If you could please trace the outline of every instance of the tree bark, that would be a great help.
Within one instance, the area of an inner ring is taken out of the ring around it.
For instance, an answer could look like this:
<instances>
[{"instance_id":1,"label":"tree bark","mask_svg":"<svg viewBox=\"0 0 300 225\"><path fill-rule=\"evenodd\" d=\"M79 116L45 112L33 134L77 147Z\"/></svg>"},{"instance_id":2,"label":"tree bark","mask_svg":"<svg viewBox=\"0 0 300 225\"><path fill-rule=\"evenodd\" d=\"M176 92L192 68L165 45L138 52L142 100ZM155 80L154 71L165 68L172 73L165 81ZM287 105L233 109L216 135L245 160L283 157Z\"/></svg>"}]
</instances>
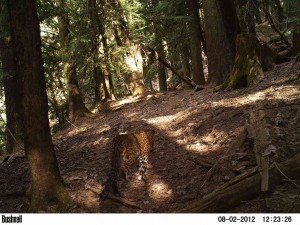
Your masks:
<instances>
[{"instance_id":1,"label":"tree bark","mask_svg":"<svg viewBox=\"0 0 300 225\"><path fill-rule=\"evenodd\" d=\"M235 55L235 42L237 34L240 33L240 30L233 0L204 0L203 3L204 16L205 28L205 35L207 47L208 71L208 82L213 84L218 85L224 82L228 77L232 69Z\"/></svg>"},{"instance_id":2,"label":"tree bark","mask_svg":"<svg viewBox=\"0 0 300 225\"><path fill-rule=\"evenodd\" d=\"M300 28L299 24L297 27L295 24L295 26L292 33L292 37L293 49L292 47L293 55L295 56L299 54L300 52Z\"/></svg>"},{"instance_id":3,"label":"tree bark","mask_svg":"<svg viewBox=\"0 0 300 225\"><path fill-rule=\"evenodd\" d=\"M71 122L75 122L78 118L83 117L91 113L85 106L83 102L81 93L79 89L78 79L77 76L76 67L73 62L69 62L65 64L65 71L68 82L69 102L69 110Z\"/></svg>"},{"instance_id":4,"label":"tree bark","mask_svg":"<svg viewBox=\"0 0 300 225\"><path fill-rule=\"evenodd\" d=\"M36 3L34 0L20 1L12 0L8 0L11 25L12 25L13 41L15 48L15 56L17 64L17 72L23 82L22 85L23 94L22 99L24 114L25 150L29 164L31 177L31 185L29 190L30 204L29 210L36 213L40 210L47 210L54 205L65 207L70 203L70 198L61 178L53 145L51 138L48 116L48 109L46 88L41 50L41 43L39 25L37 14Z\"/></svg>"},{"instance_id":5,"label":"tree bark","mask_svg":"<svg viewBox=\"0 0 300 225\"><path fill-rule=\"evenodd\" d=\"M237 44L237 50L233 69L230 76L227 80L223 85L223 88L228 89L235 89L249 86L254 83L254 81L261 79L264 77L262 66L262 57L261 50L259 42L254 34L242 34L237 37L236 46Z\"/></svg>"},{"instance_id":6,"label":"tree bark","mask_svg":"<svg viewBox=\"0 0 300 225\"><path fill-rule=\"evenodd\" d=\"M181 53L180 55L182 67L183 69L184 77L188 79L191 79L191 75L190 60L190 53L189 49L187 45L183 45L181 48ZM186 85L186 87L189 87L189 85Z\"/></svg>"},{"instance_id":7,"label":"tree bark","mask_svg":"<svg viewBox=\"0 0 300 225\"><path fill-rule=\"evenodd\" d=\"M188 5L188 9L189 15L191 18L190 23L189 21L190 39L191 58L192 64L192 72L193 70L192 77L193 81L198 85L202 85L205 84L205 80L204 76L202 58L202 50L201 43L202 31L200 22L199 9L198 3L197 0L189 0L187 1Z\"/></svg>"},{"instance_id":8,"label":"tree bark","mask_svg":"<svg viewBox=\"0 0 300 225\"><path fill-rule=\"evenodd\" d=\"M156 62L158 69L158 75L159 87L159 91L162 92L167 91L167 80L166 82L167 77L165 67L157 61ZM165 56L162 41L161 39L157 37L157 32L155 33L156 37L157 50L159 54L163 57Z\"/></svg>"},{"instance_id":9,"label":"tree bark","mask_svg":"<svg viewBox=\"0 0 300 225\"><path fill-rule=\"evenodd\" d=\"M22 122L23 118L22 110L21 97L22 96L21 89L21 81L16 72L16 62L14 56L14 49L12 41L11 30L7 6L7 1L1 0L0 3L0 53L0 59L2 63L2 70L4 74L3 78L3 82L5 97L6 121L6 152L11 153L19 151L23 149L24 142L23 137L24 130Z\"/></svg>"}]
</instances>

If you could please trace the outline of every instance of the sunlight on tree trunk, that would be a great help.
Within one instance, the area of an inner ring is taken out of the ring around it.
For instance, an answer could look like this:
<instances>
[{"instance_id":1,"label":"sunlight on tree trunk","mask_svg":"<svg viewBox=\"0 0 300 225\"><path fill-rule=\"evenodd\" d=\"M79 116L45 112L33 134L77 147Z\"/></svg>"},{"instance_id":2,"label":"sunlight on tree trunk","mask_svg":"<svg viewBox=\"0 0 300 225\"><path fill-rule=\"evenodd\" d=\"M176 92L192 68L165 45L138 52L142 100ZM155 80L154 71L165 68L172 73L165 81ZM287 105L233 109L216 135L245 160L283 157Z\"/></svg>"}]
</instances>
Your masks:
<instances>
[{"instance_id":1,"label":"sunlight on tree trunk","mask_svg":"<svg viewBox=\"0 0 300 225\"><path fill-rule=\"evenodd\" d=\"M125 59L126 65L128 66L130 73L128 74L128 78L130 86L130 90L133 96L139 95L143 95L145 92L145 88L143 78L143 61L140 47L136 45L134 45L130 47L130 51L127 55Z\"/></svg>"}]
</instances>

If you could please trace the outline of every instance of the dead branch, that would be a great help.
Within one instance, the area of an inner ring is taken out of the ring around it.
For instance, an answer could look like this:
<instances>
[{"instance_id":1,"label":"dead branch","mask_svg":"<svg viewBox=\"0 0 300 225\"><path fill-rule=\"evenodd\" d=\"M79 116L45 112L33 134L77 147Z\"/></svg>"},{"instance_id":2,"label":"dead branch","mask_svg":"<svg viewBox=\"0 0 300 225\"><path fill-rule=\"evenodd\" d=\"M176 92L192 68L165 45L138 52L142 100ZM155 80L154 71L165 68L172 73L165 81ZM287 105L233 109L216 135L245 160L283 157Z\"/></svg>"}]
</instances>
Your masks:
<instances>
[{"instance_id":1,"label":"dead branch","mask_svg":"<svg viewBox=\"0 0 300 225\"><path fill-rule=\"evenodd\" d=\"M272 29L278 34L279 34L281 40L289 49L293 49L292 48L290 44L284 34L286 32L287 28L286 28L284 32L282 32L277 28L271 15L270 14L269 10L268 9L268 5L266 1L264 1L264 5L263 10L268 21Z\"/></svg>"},{"instance_id":2,"label":"dead branch","mask_svg":"<svg viewBox=\"0 0 300 225\"><path fill-rule=\"evenodd\" d=\"M231 181L223 185L222 187L207 195L202 199L193 201L186 207L177 212L188 213L196 212L199 213L218 213L225 212L234 207L238 205L242 202L250 199L261 193L260 184L261 186L261 175L256 171L253 175L247 174L247 176L244 175L234 179L234 182ZM300 171L300 153L291 158L279 164L278 166L283 173L291 179L299 177ZM270 185L274 186L282 182L282 174L274 167L272 167L269 172L270 176Z\"/></svg>"},{"instance_id":3,"label":"dead branch","mask_svg":"<svg viewBox=\"0 0 300 225\"><path fill-rule=\"evenodd\" d=\"M109 195L107 198L111 200L121 204L125 206L137 209L142 209L141 206L138 205L124 198ZM98 195L100 195L101 191L97 189L90 186L90 185L87 184L85 185L86 189L87 189Z\"/></svg>"},{"instance_id":4,"label":"dead branch","mask_svg":"<svg viewBox=\"0 0 300 225\"><path fill-rule=\"evenodd\" d=\"M154 50L154 49L147 45L141 45L141 46L146 53L148 55L152 57L156 60L158 61L167 68L171 70L177 77L185 83L194 88L197 86L191 81L191 82L179 74L166 60L159 55L157 51Z\"/></svg>"}]
</instances>

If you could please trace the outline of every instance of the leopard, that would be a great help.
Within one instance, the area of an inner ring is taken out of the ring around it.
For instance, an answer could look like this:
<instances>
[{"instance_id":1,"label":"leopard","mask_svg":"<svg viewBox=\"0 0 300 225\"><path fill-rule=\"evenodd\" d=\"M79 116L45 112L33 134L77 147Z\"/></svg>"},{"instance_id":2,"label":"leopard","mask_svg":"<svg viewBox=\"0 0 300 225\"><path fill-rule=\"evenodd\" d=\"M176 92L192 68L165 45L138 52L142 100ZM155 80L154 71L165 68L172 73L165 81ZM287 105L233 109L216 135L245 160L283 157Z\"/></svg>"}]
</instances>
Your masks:
<instances>
[{"instance_id":1,"label":"leopard","mask_svg":"<svg viewBox=\"0 0 300 225\"><path fill-rule=\"evenodd\" d=\"M149 166L149 157L152 151L153 153L154 136L155 132L154 129L143 129L123 134L119 134L112 140L111 145L111 162L109 175L103 190L100 194L100 201L104 201L108 196L112 188L114 195L122 196L119 190L118 186L118 182L120 177L127 181L128 181L128 174L130 169L138 162L138 180L145 180L145 175L146 171Z\"/></svg>"}]
</instances>

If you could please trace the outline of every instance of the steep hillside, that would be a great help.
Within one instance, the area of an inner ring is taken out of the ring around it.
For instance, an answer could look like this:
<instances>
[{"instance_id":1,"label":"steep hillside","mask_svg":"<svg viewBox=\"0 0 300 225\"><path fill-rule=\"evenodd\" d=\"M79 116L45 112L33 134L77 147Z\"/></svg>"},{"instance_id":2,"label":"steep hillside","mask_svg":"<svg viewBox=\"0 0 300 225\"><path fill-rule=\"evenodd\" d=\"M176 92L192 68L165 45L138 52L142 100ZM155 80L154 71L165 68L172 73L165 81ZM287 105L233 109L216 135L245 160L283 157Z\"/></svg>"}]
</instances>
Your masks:
<instances>
[{"instance_id":1,"label":"steep hillside","mask_svg":"<svg viewBox=\"0 0 300 225\"><path fill-rule=\"evenodd\" d=\"M255 167L256 163L254 154L247 136L245 129L250 112L259 106L266 111L272 138L275 140L277 163L281 162L299 152L300 148L300 63L289 62L275 66L274 70L266 72L266 79L247 89L242 89L230 92L215 92L209 88L196 92L192 90L171 91L164 93L151 93L143 97L128 98L109 103L93 116L82 119L75 124L68 124L66 128L54 134L53 139L61 173L63 178L70 190L73 198L77 203L71 212L171 212L176 211L188 205L191 200L198 199L214 190L234 177ZM147 181L138 181L135 169L128 182L122 181L120 187L126 201L132 202L131 206L110 199L99 205L98 195L94 192L101 192L109 171L109 142L117 134L135 130L142 128L155 128L155 149L150 158L151 167L146 174ZM25 197L25 191L29 183L28 169L24 156L11 156L9 160L0 164L0 212L21 212L26 210ZM256 199L245 203L232 211L237 212L299 212L299 188L293 188L293 183L288 182L276 188L270 195L260 196ZM275 123L276 119L281 119L281 123ZM278 198L281 203L277 204Z\"/></svg>"}]
</instances>

